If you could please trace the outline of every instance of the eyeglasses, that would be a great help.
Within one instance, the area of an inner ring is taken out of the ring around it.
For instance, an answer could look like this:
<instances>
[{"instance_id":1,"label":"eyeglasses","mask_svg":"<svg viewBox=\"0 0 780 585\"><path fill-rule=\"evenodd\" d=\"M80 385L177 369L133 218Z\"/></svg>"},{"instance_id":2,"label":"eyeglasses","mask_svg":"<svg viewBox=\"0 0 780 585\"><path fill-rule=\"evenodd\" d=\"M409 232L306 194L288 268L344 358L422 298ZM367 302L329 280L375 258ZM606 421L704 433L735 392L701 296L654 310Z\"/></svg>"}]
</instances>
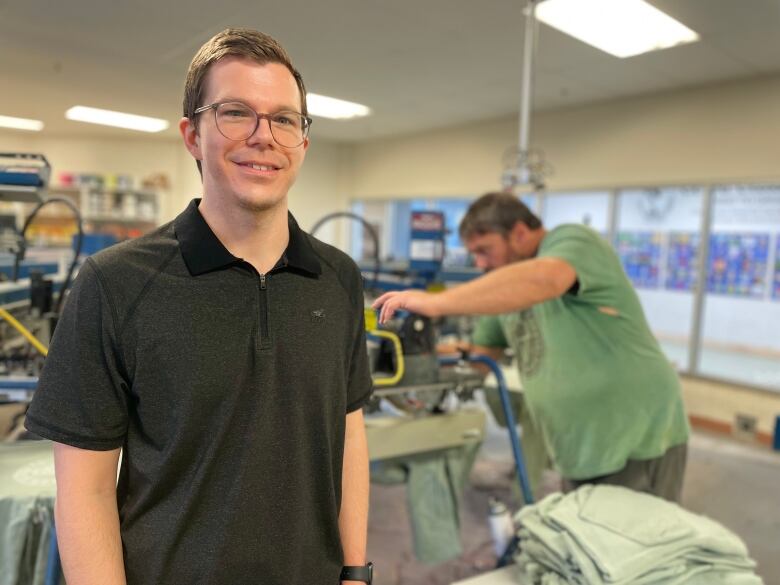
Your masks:
<instances>
[{"instance_id":1,"label":"eyeglasses","mask_svg":"<svg viewBox=\"0 0 780 585\"><path fill-rule=\"evenodd\" d=\"M259 114L242 102L223 102L202 106L194 111L195 116L210 109L214 110L217 129L226 138L237 141L245 140L254 134L262 118L267 120L273 139L280 145L287 148L294 148L303 144L308 135L312 120L297 112L291 111L282 111L271 114Z\"/></svg>"}]
</instances>

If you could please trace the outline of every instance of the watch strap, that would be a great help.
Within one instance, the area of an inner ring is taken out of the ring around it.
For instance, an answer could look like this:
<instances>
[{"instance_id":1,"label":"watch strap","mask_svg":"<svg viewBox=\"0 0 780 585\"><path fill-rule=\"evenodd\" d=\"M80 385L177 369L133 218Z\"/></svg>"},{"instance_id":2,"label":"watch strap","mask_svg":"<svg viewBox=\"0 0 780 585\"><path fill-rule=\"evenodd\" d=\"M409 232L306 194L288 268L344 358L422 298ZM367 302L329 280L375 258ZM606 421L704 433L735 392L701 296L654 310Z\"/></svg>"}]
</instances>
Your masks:
<instances>
[{"instance_id":1,"label":"watch strap","mask_svg":"<svg viewBox=\"0 0 780 585\"><path fill-rule=\"evenodd\" d=\"M367 585L371 585L373 573L373 563L369 563L363 566L344 566L341 571L340 577L340 581L360 581L366 583Z\"/></svg>"}]
</instances>

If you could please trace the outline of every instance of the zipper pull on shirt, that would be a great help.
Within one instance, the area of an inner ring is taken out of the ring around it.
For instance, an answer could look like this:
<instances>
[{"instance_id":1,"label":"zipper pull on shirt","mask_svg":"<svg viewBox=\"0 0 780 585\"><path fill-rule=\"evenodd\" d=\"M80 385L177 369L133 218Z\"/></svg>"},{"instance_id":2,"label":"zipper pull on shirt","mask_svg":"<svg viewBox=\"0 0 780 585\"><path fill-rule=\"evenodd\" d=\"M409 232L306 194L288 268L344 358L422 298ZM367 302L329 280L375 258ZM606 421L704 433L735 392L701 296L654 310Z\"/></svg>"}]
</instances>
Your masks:
<instances>
[{"instance_id":1,"label":"zipper pull on shirt","mask_svg":"<svg viewBox=\"0 0 780 585\"><path fill-rule=\"evenodd\" d=\"M259 275L260 279L260 288L261 290L265 290L266 288L266 276L265 274L261 274Z\"/></svg>"}]
</instances>

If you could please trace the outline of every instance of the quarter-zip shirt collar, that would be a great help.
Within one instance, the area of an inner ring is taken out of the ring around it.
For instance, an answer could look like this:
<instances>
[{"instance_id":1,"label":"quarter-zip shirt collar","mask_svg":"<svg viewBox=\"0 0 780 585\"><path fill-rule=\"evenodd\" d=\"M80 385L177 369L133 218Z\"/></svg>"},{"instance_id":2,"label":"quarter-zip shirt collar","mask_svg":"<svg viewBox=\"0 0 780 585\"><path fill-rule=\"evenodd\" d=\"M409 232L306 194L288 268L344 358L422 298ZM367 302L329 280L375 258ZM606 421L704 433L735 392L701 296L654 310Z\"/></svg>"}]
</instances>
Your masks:
<instances>
[{"instance_id":1,"label":"quarter-zip shirt collar","mask_svg":"<svg viewBox=\"0 0 780 585\"><path fill-rule=\"evenodd\" d=\"M231 254L213 232L199 211L198 207L201 199L193 199L186 209L174 222L174 228L184 261L191 275L196 276L217 270L244 263L244 260ZM308 239L297 223L292 214L288 212L289 243L273 270L284 267L301 270L314 275L322 274L322 267Z\"/></svg>"}]
</instances>

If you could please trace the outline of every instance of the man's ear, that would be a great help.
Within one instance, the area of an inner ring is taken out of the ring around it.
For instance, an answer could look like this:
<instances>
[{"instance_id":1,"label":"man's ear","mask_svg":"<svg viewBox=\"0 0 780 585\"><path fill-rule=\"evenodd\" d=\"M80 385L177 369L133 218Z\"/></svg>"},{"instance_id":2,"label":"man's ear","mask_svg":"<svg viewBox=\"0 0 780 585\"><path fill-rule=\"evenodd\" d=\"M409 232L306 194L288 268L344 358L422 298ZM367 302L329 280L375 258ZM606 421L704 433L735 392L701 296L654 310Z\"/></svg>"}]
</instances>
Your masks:
<instances>
[{"instance_id":1,"label":"man's ear","mask_svg":"<svg viewBox=\"0 0 780 585\"><path fill-rule=\"evenodd\" d=\"M529 229L527 225L521 221L517 221L512 228L509 233L510 240L514 243L518 243L525 240Z\"/></svg>"},{"instance_id":2,"label":"man's ear","mask_svg":"<svg viewBox=\"0 0 780 585\"><path fill-rule=\"evenodd\" d=\"M202 161L202 154L200 144L200 138L195 124L188 117L182 117L179 123L179 128L185 146L195 160Z\"/></svg>"}]
</instances>

